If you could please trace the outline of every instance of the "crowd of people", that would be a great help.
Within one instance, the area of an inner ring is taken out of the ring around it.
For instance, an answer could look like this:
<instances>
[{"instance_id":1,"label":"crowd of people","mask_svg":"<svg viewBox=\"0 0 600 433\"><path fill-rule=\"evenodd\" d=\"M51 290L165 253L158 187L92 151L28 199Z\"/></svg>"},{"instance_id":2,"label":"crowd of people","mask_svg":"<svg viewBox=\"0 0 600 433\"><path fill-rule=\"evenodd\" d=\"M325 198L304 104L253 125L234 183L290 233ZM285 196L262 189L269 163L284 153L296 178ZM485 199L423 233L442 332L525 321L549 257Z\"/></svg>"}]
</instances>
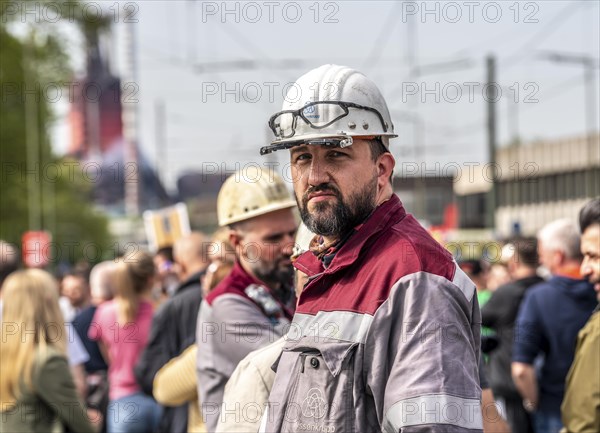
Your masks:
<instances>
[{"instance_id":1,"label":"crowd of people","mask_svg":"<svg viewBox=\"0 0 600 433\"><path fill-rule=\"evenodd\" d=\"M564 424L568 431L599 431L600 425L598 393L590 390L587 394L592 405L595 397L597 406L586 407L588 415L585 422L566 417L580 416L586 419L586 412L569 405L570 414L561 413L561 405L565 399L567 375L573 363L578 333L589 323L592 327L600 316L591 314L597 310L600 297L600 277L599 270L600 237L593 237L586 242L595 242L595 249L586 248L584 242L591 236L596 236L594 227L590 233L588 227L597 225L600 214L600 200L591 201L581 212L582 218L588 218L580 225L583 238L575 222L567 219L557 220L543 227L536 238L518 238L506 243L504 261L507 272L507 281L492 291L485 302L480 301L482 325L490 331L489 338L495 341L489 345L485 370L495 397L513 432L560 432ZM596 356L595 369L587 365L588 379L600 391L600 358ZM596 354L600 354L599 342L588 342L595 346ZM549 278L540 278L539 273L550 274ZM480 291L486 291L484 281Z\"/></svg>"},{"instance_id":2,"label":"crowd of people","mask_svg":"<svg viewBox=\"0 0 600 433\"><path fill-rule=\"evenodd\" d=\"M0 391L1 431L12 432L345 432L502 432L567 433L600 432L600 199L591 200L580 212L580 221L557 220L540 229L537 237L506 240L501 259L493 263L477 257L458 261L405 210L391 183L395 163L388 141L396 136L387 105L375 84L357 70L327 64L300 77L295 86L311 94L310 102L290 97L268 123L276 138L259 153L289 150L294 192L293 196L280 176L268 169L234 174L224 182L217 200L218 230L210 236L196 231L153 253L139 251L112 261L78 265L59 277L39 269L20 269L15 247L0 242L0 309L2 328Z\"/></svg>"}]
</instances>

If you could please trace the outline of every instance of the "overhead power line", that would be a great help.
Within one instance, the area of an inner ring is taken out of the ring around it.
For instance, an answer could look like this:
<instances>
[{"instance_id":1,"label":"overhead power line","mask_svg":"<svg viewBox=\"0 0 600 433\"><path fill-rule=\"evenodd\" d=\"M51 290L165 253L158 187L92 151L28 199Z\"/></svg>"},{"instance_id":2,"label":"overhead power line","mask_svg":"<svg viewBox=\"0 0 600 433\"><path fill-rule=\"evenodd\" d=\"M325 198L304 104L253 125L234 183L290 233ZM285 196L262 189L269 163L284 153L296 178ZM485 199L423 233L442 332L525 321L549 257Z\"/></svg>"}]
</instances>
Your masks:
<instances>
[{"instance_id":1,"label":"overhead power line","mask_svg":"<svg viewBox=\"0 0 600 433\"><path fill-rule=\"evenodd\" d=\"M388 14L385 24L382 26L379 34L375 40L372 48L363 64L362 69L367 70L365 71L372 70L379 61L382 53L396 25L401 22L396 13L397 9L401 7L402 3L398 2L393 5L392 8Z\"/></svg>"},{"instance_id":2,"label":"overhead power line","mask_svg":"<svg viewBox=\"0 0 600 433\"><path fill-rule=\"evenodd\" d=\"M585 4L587 2L579 2L575 3L569 3L563 8L543 27L537 32L526 42L505 59L502 66L503 72L517 65L527 58L531 56L531 50L535 48L553 33L560 28L577 9Z\"/></svg>"}]
</instances>

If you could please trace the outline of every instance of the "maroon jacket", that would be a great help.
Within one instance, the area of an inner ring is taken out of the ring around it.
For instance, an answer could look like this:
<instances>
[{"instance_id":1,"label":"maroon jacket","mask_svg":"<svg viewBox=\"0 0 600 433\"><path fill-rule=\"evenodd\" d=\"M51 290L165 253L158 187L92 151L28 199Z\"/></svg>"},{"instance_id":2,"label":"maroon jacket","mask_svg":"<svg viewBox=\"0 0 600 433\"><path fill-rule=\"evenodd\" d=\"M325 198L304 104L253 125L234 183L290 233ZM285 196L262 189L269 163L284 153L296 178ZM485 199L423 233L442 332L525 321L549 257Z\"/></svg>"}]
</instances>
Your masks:
<instances>
[{"instance_id":1,"label":"maroon jacket","mask_svg":"<svg viewBox=\"0 0 600 433\"><path fill-rule=\"evenodd\" d=\"M310 277L303 291L281 356L276 365L277 373L260 431L277 432L437 432L482 431L478 366L481 322L474 285L455 263L451 255L430 236L411 215L407 215L398 197L394 195L381 205L364 224L340 249L326 270L312 252L304 253L294 265Z\"/></svg>"}]
</instances>

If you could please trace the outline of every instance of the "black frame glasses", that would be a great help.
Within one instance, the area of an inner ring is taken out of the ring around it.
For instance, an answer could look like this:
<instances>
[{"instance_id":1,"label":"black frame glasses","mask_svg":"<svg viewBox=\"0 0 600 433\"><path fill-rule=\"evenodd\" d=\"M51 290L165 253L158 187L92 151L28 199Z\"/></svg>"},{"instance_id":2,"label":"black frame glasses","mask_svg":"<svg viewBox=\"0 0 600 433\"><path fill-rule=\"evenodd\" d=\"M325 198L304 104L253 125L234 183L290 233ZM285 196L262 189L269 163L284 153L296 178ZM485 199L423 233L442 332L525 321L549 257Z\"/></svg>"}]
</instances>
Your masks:
<instances>
[{"instance_id":1,"label":"black frame glasses","mask_svg":"<svg viewBox=\"0 0 600 433\"><path fill-rule=\"evenodd\" d=\"M354 108L366 110L375 113L378 117L385 133L387 132L388 126L380 112L373 108L350 102L340 101L314 101L316 102L311 102L296 110L284 110L274 114L269 120L268 123L269 127L277 138L282 139L292 138L295 135L298 116L313 129L322 129L331 125L349 114L349 108ZM343 113L323 125L316 125L308 119L304 113L306 109L318 105L336 105L342 108ZM277 119L285 114L291 114L293 117L290 134L286 136L283 135L283 132L280 127L280 123L276 123Z\"/></svg>"}]
</instances>

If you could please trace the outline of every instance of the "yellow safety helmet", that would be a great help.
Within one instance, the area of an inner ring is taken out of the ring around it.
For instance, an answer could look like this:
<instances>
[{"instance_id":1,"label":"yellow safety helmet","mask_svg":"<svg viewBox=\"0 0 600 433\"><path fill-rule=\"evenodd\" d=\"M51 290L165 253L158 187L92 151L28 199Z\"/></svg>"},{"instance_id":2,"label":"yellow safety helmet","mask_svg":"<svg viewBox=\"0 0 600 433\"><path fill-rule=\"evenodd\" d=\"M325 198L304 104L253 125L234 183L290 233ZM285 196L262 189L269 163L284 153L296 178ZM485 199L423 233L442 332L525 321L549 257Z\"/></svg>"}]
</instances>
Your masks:
<instances>
[{"instance_id":1,"label":"yellow safety helmet","mask_svg":"<svg viewBox=\"0 0 600 433\"><path fill-rule=\"evenodd\" d=\"M221 227L246 220L278 210L295 207L296 203L282 178L272 170L252 166L236 172L229 177L224 183L219 192L217 200L217 209L218 223Z\"/></svg>"}]
</instances>

